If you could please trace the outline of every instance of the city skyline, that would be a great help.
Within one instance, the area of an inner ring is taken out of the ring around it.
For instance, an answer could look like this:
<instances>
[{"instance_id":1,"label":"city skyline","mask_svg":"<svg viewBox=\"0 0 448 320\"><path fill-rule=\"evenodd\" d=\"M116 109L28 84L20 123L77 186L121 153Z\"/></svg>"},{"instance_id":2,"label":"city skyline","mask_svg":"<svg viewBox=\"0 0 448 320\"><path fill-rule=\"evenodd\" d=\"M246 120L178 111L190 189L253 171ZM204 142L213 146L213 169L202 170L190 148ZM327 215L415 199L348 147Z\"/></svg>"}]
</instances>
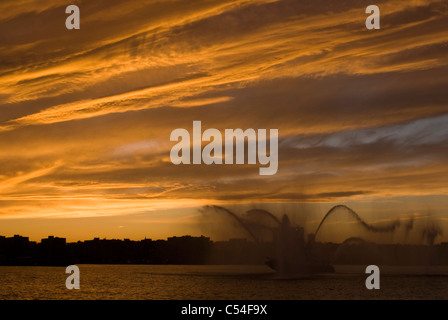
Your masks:
<instances>
[{"instance_id":1,"label":"city skyline","mask_svg":"<svg viewBox=\"0 0 448 320\"><path fill-rule=\"evenodd\" d=\"M172 237L162 240L142 239L138 241L133 241L129 239L101 239L97 238L74 242L67 242L65 238L49 236L38 242L29 241L28 237L16 235L7 239L0 235L0 266L64 266L76 264L104 264L189 265L265 265L277 271L279 266L275 261L279 257L277 249L279 244L275 241L256 242L245 239L230 239L226 241L214 241L205 236L195 237L190 236ZM308 261L314 261L316 268L320 262L321 266L325 268L325 272L334 272L334 265L361 265L377 264L402 268L413 266L442 268L448 264L448 242L432 245L375 244L358 238L350 238L342 243L322 242L309 242L305 244L299 236L296 243L290 243L286 252L294 248L295 255L300 255L304 246L306 252L314 252L310 255L306 255Z\"/></svg>"}]
</instances>

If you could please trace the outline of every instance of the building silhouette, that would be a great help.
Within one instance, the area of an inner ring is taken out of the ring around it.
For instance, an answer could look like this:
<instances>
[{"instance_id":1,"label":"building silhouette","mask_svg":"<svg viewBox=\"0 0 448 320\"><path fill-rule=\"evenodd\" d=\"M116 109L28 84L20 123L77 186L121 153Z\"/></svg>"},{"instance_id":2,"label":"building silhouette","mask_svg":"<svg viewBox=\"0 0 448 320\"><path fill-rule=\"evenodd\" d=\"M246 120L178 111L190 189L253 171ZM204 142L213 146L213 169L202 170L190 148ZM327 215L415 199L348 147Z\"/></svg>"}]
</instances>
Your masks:
<instances>
[{"instance_id":1,"label":"building silhouette","mask_svg":"<svg viewBox=\"0 0 448 320\"><path fill-rule=\"evenodd\" d=\"M66 266L72 264L264 264L276 251L276 245L272 242L266 242L258 243L244 239L231 239L227 241L213 241L208 237L203 236L197 237L187 235L170 237L165 240L158 240L146 239L138 241L126 239L96 239L67 243L65 238L52 236L42 239L40 243L29 241L28 237L15 235L11 237L0 236L0 265L19 265ZM313 242L312 246L313 254L323 262L338 264L358 264L363 263L370 257L374 256L376 260L388 265L448 265L448 241L437 245L375 244L352 240L342 244Z\"/></svg>"}]
</instances>

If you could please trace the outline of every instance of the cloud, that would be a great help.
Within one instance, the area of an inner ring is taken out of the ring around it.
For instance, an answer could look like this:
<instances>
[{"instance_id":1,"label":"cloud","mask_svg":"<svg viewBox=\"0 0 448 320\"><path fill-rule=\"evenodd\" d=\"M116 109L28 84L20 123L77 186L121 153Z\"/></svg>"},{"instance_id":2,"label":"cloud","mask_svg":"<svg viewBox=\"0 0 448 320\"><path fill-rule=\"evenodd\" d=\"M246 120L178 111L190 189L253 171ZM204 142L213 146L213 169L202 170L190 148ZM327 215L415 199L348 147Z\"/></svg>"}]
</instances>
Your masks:
<instances>
[{"instance_id":1,"label":"cloud","mask_svg":"<svg viewBox=\"0 0 448 320\"><path fill-rule=\"evenodd\" d=\"M0 123L1 206L3 216L90 216L117 215L206 203L281 202L330 202L408 196L446 194L447 151L446 140L447 131L448 13L446 1L378 1L381 11L381 30L371 32L364 28L366 1L242 1L120 1L78 2L81 9L81 29L73 33L65 29L65 3L23 1L0 3L0 85L2 89ZM201 120L204 128L280 129L279 172L268 179L258 177L258 165L173 166L169 161L170 133L175 128L191 128L192 120Z\"/></svg>"}]
</instances>

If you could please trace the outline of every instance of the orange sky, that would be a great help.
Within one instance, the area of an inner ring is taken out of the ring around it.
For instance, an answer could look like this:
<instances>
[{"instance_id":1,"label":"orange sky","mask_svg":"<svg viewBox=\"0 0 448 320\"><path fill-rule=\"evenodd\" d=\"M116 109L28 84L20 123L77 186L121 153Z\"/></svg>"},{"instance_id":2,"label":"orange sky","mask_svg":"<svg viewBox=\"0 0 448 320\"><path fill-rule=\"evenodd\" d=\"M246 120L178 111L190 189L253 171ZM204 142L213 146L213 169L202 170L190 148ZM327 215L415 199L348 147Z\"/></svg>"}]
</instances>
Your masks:
<instances>
[{"instance_id":1,"label":"orange sky","mask_svg":"<svg viewBox=\"0 0 448 320\"><path fill-rule=\"evenodd\" d=\"M0 6L0 235L22 234L37 240L50 234L66 237L72 241L98 236L135 239L206 233L199 208L206 204L226 205L242 212L245 204L256 207L269 207L274 213L296 215L312 230L330 207L339 203L349 204L369 221L428 215L442 225L447 222L448 186L448 5L447 1L417 0L375 1L381 10L381 30L366 30L364 23L367 16L364 12L370 1L295 0L275 1L65 1L5 0ZM193 120L201 120L203 128L279 129L279 170L275 176L258 176L258 165L207 165L173 166L169 158L171 131L177 128L191 129ZM81 30L65 29L65 6L77 3L81 12ZM438 241L448 241L446 232Z\"/></svg>"}]
</instances>

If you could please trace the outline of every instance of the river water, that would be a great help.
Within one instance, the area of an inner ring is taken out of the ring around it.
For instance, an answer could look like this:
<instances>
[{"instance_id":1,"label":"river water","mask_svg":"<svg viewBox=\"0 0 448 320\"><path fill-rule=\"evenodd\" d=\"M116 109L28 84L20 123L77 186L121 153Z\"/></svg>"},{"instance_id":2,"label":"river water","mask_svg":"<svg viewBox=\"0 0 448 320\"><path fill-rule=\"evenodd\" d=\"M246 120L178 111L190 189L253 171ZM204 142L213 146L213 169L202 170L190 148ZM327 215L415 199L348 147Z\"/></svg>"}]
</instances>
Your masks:
<instances>
[{"instance_id":1,"label":"river water","mask_svg":"<svg viewBox=\"0 0 448 320\"><path fill-rule=\"evenodd\" d=\"M350 268L342 268L344 273L325 274L293 279L278 278L268 267L262 265L252 266L215 266L155 265L78 265L80 272L80 290L68 290L65 285L67 275L64 267L18 267L0 266L0 299L132 299L180 300L187 299L199 300L203 299L261 300L340 299L448 299L448 275L402 275L398 274L380 275L380 290L367 290L365 286L366 275L361 273L350 273Z\"/></svg>"}]
</instances>

